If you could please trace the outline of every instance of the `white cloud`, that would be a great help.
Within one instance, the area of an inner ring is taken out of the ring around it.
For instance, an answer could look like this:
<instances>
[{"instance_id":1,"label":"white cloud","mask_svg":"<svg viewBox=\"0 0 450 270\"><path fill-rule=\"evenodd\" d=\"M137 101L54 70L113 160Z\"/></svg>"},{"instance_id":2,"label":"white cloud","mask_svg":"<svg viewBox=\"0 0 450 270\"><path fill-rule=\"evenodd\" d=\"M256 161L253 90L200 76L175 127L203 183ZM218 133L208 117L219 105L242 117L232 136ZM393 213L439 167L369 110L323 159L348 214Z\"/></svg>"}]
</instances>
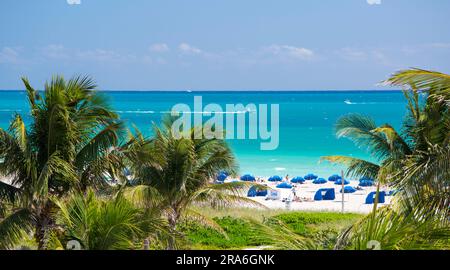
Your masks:
<instances>
[{"instance_id":1,"label":"white cloud","mask_svg":"<svg viewBox=\"0 0 450 270\"><path fill-rule=\"evenodd\" d=\"M430 47L435 48L442 49L446 49L450 48L450 43L433 43L429 44Z\"/></svg>"},{"instance_id":2,"label":"white cloud","mask_svg":"<svg viewBox=\"0 0 450 270\"><path fill-rule=\"evenodd\" d=\"M346 60L351 61L362 61L367 60L368 56L369 55L365 52L361 50L347 47L347 48L340 49L337 53L338 55Z\"/></svg>"},{"instance_id":3,"label":"white cloud","mask_svg":"<svg viewBox=\"0 0 450 270\"><path fill-rule=\"evenodd\" d=\"M347 61L352 62L373 63L377 63L383 65L392 65L391 60L386 53L386 49L362 48L356 48L346 47L335 51L335 55Z\"/></svg>"},{"instance_id":4,"label":"white cloud","mask_svg":"<svg viewBox=\"0 0 450 270\"><path fill-rule=\"evenodd\" d=\"M80 60L84 60L100 62L123 62L131 60L134 58L133 55L122 55L112 50L99 49L95 49L93 50L79 51L75 53L76 58Z\"/></svg>"},{"instance_id":5,"label":"white cloud","mask_svg":"<svg viewBox=\"0 0 450 270\"><path fill-rule=\"evenodd\" d=\"M163 43L155 43L157 44L152 44L149 48L150 51L155 52L166 52L170 50L169 46L167 44Z\"/></svg>"},{"instance_id":6,"label":"white cloud","mask_svg":"<svg viewBox=\"0 0 450 270\"><path fill-rule=\"evenodd\" d=\"M380 0L367 0L367 3L370 5L379 5L383 2Z\"/></svg>"},{"instance_id":7,"label":"white cloud","mask_svg":"<svg viewBox=\"0 0 450 270\"><path fill-rule=\"evenodd\" d=\"M67 0L67 4L72 5L80 5L81 4L81 0Z\"/></svg>"},{"instance_id":8,"label":"white cloud","mask_svg":"<svg viewBox=\"0 0 450 270\"><path fill-rule=\"evenodd\" d=\"M180 51L184 53L197 54L201 54L202 52L203 51L198 48L194 47L186 43L181 43L178 47Z\"/></svg>"},{"instance_id":9,"label":"white cloud","mask_svg":"<svg viewBox=\"0 0 450 270\"><path fill-rule=\"evenodd\" d=\"M3 47L0 51L0 63L17 63L19 55L17 50L14 49L9 47Z\"/></svg>"},{"instance_id":10,"label":"white cloud","mask_svg":"<svg viewBox=\"0 0 450 270\"><path fill-rule=\"evenodd\" d=\"M66 59L70 58L70 54L68 50L62 45L58 44L52 44L47 46L42 49L42 52L45 57L55 59Z\"/></svg>"},{"instance_id":11,"label":"white cloud","mask_svg":"<svg viewBox=\"0 0 450 270\"><path fill-rule=\"evenodd\" d=\"M391 62L388 56L383 52L379 50L374 50L371 52L373 57L377 63L384 65L391 65Z\"/></svg>"},{"instance_id":12,"label":"white cloud","mask_svg":"<svg viewBox=\"0 0 450 270\"><path fill-rule=\"evenodd\" d=\"M272 45L268 47L263 48L265 49L264 50L274 55L296 59L306 60L311 58L314 57L314 53L312 50L301 47L298 47L286 45Z\"/></svg>"},{"instance_id":13,"label":"white cloud","mask_svg":"<svg viewBox=\"0 0 450 270\"><path fill-rule=\"evenodd\" d=\"M137 57L132 54L122 54L114 50L102 49L98 49L82 50L78 49L68 48L62 45L57 44L53 44L42 48L40 52L43 57L48 60L69 61L77 61L88 62L92 61L97 62L120 63L136 61Z\"/></svg>"}]
</instances>

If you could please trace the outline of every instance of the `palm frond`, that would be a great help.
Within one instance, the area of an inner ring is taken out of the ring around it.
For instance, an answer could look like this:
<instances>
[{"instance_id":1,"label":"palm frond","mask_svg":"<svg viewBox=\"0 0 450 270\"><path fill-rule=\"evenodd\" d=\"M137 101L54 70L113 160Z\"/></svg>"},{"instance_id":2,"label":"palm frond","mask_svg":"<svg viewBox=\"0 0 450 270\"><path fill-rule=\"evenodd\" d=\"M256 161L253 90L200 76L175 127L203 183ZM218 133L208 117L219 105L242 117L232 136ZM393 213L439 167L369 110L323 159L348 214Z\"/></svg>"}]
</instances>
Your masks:
<instances>
[{"instance_id":1,"label":"palm frond","mask_svg":"<svg viewBox=\"0 0 450 270\"><path fill-rule=\"evenodd\" d=\"M269 249L294 250L314 250L318 249L318 248L311 239L308 239L297 234L288 228L286 224L279 220L274 218L270 218L261 223L252 219L248 219L252 227L255 232L255 238L260 242L265 242L270 243Z\"/></svg>"},{"instance_id":2,"label":"palm frond","mask_svg":"<svg viewBox=\"0 0 450 270\"><path fill-rule=\"evenodd\" d=\"M9 249L14 248L16 244L17 244L27 236L27 234L31 232L33 228L33 221L34 219L32 214L27 208L23 208L16 211L8 216L4 219L0 221L0 249Z\"/></svg>"},{"instance_id":3,"label":"palm frond","mask_svg":"<svg viewBox=\"0 0 450 270\"><path fill-rule=\"evenodd\" d=\"M374 163L364 160L356 158L344 156L324 156L326 157L321 157L321 161L327 161L332 163L341 164L347 166L346 175L352 177L369 177L374 179L378 178L378 173L380 169L380 166Z\"/></svg>"},{"instance_id":4,"label":"palm frond","mask_svg":"<svg viewBox=\"0 0 450 270\"><path fill-rule=\"evenodd\" d=\"M226 239L230 239L229 238L227 234L221 226L211 218L198 212L191 208L187 208L182 218L187 221L193 221L205 227L210 228L218 232L223 235Z\"/></svg>"},{"instance_id":5,"label":"palm frond","mask_svg":"<svg viewBox=\"0 0 450 270\"><path fill-rule=\"evenodd\" d=\"M233 206L255 206L261 208L266 209L267 207L260 203L245 196L244 191L245 191L252 186L248 183L236 182L233 182L216 185L212 184L200 189L193 193L190 199L192 203L203 204L207 204L214 208L223 208ZM261 186L262 190L263 189L268 187Z\"/></svg>"},{"instance_id":6,"label":"palm frond","mask_svg":"<svg viewBox=\"0 0 450 270\"><path fill-rule=\"evenodd\" d=\"M336 126L336 134L338 138L344 137L349 139L354 142L356 146L363 149L368 151L376 158L381 160L390 155L391 151L390 145L384 136L379 133L373 132L377 127L373 119L367 116L362 115L358 114L349 114L338 119Z\"/></svg>"},{"instance_id":7,"label":"palm frond","mask_svg":"<svg viewBox=\"0 0 450 270\"><path fill-rule=\"evenodd\" d=\"M20 189L11 185L8 184L1 181L0 182L0 203L1 201L14 203L15 201L19 199L20 193Z\"/></svg>"}]
</instances>

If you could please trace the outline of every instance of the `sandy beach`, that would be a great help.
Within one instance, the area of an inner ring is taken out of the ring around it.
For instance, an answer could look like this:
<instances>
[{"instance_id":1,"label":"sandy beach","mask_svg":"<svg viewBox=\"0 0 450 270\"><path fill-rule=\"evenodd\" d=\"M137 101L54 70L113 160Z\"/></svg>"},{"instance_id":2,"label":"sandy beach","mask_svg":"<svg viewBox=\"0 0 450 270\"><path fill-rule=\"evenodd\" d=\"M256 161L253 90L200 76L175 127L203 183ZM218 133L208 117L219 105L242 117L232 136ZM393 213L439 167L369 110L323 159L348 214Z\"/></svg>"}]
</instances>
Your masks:
<instances>
[{"instance_id":1,"label":"sandy beach","mask_svg":"<svg viewBox=\"0 0 450 270\"><path fill-rule=\"evenodd\" d=\"M341 186L329 181L325 184L313 184L312 181L307 181L303 184L291 184L294 186L297 197L301 198L305 201L299 202L292 202L288 205L282 200L288 198L292 198L292 190L288 189L276 188L276 186L282 182L270 182L264 179L263 182L258 184L266 185L271 188L280 192L280 200L266 200L266 197L252 197L252 199L271 209L286 209L294 211L334 212L341 212L342 206L342 195L340 192ZM376 186L371 187L364 187L354 193L346 193L344 196L344 211L354 213L369 213L373 208L373 204L365 204L366 197L371 192L376 191ZM335 200L330 201L326 200L322 201L314 201L314 196L318 189L322 189L323 188L335 188ZM392 197L387 195L385 198L385 203L379 205L379 207L390 204ZM0 182L11 184L11 179L3 177L0 180ZM358 187L358 181L354 180L347 186ZM237 181L235 180L227 180L224 182ZM388 192L390 191L381 189L380 191L384 191Z\"/></svg>"},{"instance_id":2,"label":"sandy beach","mask_svg":"<svg viewBox=\"0 0 450 270\"><path fill-rule=\"evenodd\" d=\"M307 181L303 184L294 184L297 197L305 199L307 201L297 202L292 202L287 206L283 199L292 197L291 193L292 193L291 189L281 189L275 187L281 182L271 182L264 180L263 184L271 188L279 191L281 195L279 200L266 200L266 197L252 197L252 199L262 204L271 209L288 209L294 211L311 211L320 212L324 211L329 212L341 212L342 206L342 194L340 193L341 187L333 182L328 182L325 184L313 184L312 181ZM366 197L371 192L376 191L376 186L371 187L364 187L354 193L346 193L344 196L344 211L354 213L369 213L373 208L373 204L365 204ZM314 196L317 190L323 188L335 188L335 200L331 201L314 201ZM378 205L381 207L389 205L392 198L391 196L385 196L385 203ZM357 188L359 181L354 180L348 185ZM380 191L384 191L389 192L389 190L380 189Z\"/></svg>"}]
</instances>

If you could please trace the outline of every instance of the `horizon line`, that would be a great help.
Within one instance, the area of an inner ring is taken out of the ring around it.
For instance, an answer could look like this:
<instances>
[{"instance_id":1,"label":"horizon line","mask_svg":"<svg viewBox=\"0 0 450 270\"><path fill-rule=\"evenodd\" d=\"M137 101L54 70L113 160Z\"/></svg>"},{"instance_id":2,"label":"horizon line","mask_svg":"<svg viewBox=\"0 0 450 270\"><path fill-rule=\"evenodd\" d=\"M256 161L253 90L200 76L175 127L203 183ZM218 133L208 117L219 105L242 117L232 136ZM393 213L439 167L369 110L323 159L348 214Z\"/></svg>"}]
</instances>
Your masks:
<instances>
[{"instance_id":1,"label":"horizon line","mask_svg":"<svg viewBox=\"0 0 450 270\"><path fill-rule=\"evenodd\" d=\"M200 92L400 92L404 90L400 89L278 89L274 90L262 89L226 89L228 90L220 89L194 90L188 89L184 90L176 89L171 90L149 89L98 89L95 91L104 92L183 92L187 93ZM0 91L9 92L17 92L26 91L26 89L0 89ZM43 89L39 89L36 91L43 91Z\"/></svg>"}]
</instances>

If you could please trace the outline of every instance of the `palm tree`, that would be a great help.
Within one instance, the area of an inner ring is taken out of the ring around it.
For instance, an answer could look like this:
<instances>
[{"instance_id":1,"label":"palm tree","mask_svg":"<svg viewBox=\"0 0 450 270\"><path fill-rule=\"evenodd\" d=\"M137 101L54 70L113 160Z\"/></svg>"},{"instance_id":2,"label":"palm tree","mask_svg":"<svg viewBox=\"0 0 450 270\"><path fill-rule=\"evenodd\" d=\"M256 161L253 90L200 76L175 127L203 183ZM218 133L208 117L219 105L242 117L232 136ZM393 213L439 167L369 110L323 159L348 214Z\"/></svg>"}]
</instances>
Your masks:
<instances>
[{"instance_id":1,"label":"palm tree","mask_svg":"<svg viewBox=\"0 0 450 270\"><path fill-rule=\"evenodd\" d=\"M412 69L395 74L386 82L392 85L400 86L411 89L411 93L414 102L409 102L409 116L405 124L406 133L414 145L413 153L404 160L402 169L397 173L395 183L398 188L403 190L398 200L402 207L408 209L413 209L415 205L422 205L431 212L442 213L443 220L448 220L450 213L448 206L450 201L450 75L418 69ZM418 99L419 92L425 94L427 99L421 105Z\"/></svg>"},{"instance_id":2,"label":"palm tree","mask_svg":"<svg viewBox=\"0 0 450 270\"><path fill-rule=\"evenodd\" d=\"M104 98L95 91L96 85L87 77L76 77L66 82L62 77L56 75L45 87L44 93L40 93L31 87L27 79L23 78L31 111L31 122L28 129L20 115L16 115L11 123L8 131L0 129L0 175L13 179L10 184L0 183L0 201L14 205L11 213L0 221L0 248L11 248L24 234L33 231L39 249L45 249L48 237L55 226L56 209L54 200L75 189L82 191L91 185L104 186L107 173L116 174L115 168L120 168L121 163L118 158L116 146L121 136L122 124L115 113L110 110Z\"/></svg>"},{"instance_id":3,"label":"palm tree","mask_svg":"<svg viewBox=\"0 0 450 270\"><path fill-rule=\"evenodd\" d=\"M137 147L131 148L135 151L125 151L132 161L131 170L135 175L134 187L131 191L135 200L142 201L146 204L156 205L164 210L171 230L176 231L177 224L181 218L189 216L220 230L222 229L213 221L193 210L191 206L208 204L214 207L223 207L238 203L257 203L242 196L242 189L248 186L243 183L211 184L213 180L219 172L224 170L232 174L236 172L237 168L234 156L225 141L217 139L195 139L193 129L189 138L178 138L171 130L171 120L164 122L162 128L155 127L155 134L153 139L146 141L139 132L132 140ZM175 243L172 238L168 249L175 249Z\"/></svg>"},{"instance_id":4,"label":"palm tree","mask_svg":"<svg viewBox=\"0 0 450 270\"><path fill-rule=\"evenodd\" d=\"M350 114L340 118L337 122L336 127L336 134L338 138L346 137L354 142L356 146L368 151L377 162L373 162L348 156L326 156L321 159L336 163L347 165L346 175L354 177L369 177L380 180L384 180L398 165L398 161L407 155L411 153L410 147L394 128L388 124L377 126L372 118L357 114Z\"/></svg>"},{"instance_id":5,"label":"palm tree","mask_svg":"<svg viewBox=\"0 0 450 270\"><path fill-rule=\"evenodd\" d=\"M350 135L357 145L368 147L374 156L378 158L380 164L375 164L346 157L325 157L324 159L337 162L343 162L349 165L348 172L357 175L369 174L376 177L381 182L388 183L400 191L396 196L393 206L383 208L376 211L376 203L373 213L368 216L342 234L341 238L336 247L367 248L367 243L371 240L378 240L384 249L390 249L444 247L449 247L449 241L445 241L450 234L450 226L449 222L450 212L448 206L450 198L450 116L449 112L450 96L450 76L445 74L417 69L412 69L395 74L385 82L391 85L404 87L405 96L408 102L408 115L404 122L401 135L387 125L378 128L371 124L367 125L367 129L362 129L361 121L352 121L359 124L346 125L348 117L345 117L338 122L338 134ZM357 119L364 118L358 115Z\"/></svg>"}]
</instances>

